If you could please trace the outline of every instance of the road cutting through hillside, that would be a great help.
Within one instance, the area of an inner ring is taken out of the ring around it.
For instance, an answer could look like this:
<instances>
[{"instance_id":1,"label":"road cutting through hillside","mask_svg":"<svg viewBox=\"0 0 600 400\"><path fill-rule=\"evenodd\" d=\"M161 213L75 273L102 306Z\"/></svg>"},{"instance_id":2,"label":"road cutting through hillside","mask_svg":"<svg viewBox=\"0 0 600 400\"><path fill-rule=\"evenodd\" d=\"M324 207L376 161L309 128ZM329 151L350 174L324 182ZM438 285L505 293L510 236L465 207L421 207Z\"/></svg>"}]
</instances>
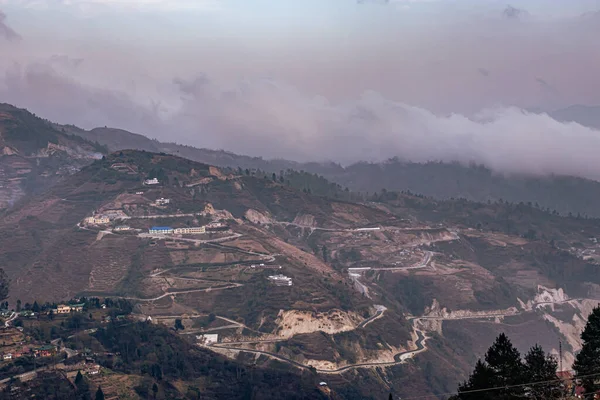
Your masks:
<instances>
[{"instance_id":1,"label":"road cutting through hillside","mask_svg":"<svg viewBox=\"0 0 600 400\"><path fill-rule=\"evenodd\" d=\"M115 297L119 297L128 300L148 302L159 300L168 296L174 296L184 294L194 293L199 292L209 292L228 289L237 288L244 285L240 283L230 283L223 287L213 287L198 289L194 289L175 291L168 291L156 297L152 298L125 297L119 296L112 296Z\"/></svg>"}]
</instances>

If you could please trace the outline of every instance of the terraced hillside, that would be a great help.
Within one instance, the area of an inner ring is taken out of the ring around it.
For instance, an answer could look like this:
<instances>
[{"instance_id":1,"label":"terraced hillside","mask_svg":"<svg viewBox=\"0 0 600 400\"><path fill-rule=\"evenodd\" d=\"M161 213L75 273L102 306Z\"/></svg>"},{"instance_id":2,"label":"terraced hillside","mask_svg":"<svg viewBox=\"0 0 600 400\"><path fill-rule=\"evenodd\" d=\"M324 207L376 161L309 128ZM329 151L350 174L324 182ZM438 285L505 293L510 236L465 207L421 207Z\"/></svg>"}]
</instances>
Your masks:
<instances>
[{"instance_id":1,"label":"terraced hillside","mask_svg":"<svg viewBox=\"0 0 600 400\"><path fill-rule=\"evenodd\" d=\"M134 303L138 317L173 326L176 320L182 320L181 336L195 345L260 366L285 365L316 374L344 398L385 398L388 394L441 393L451 391L498 331L509 331L519 347L538 341L551 350L563 339L565 364L569 364L578 348L577 330L599 295L600 268L595 260L600 227L595 220L560 217L526 205L480 204L458 201L438 202L422 197L390 193L374 202L360 204L310 195L277 180L219 168L168 155L136 151L119 151L92 163L46 192L14 206L0 219L0 261L12 279L10 301L61 300L79 295L125 297ZM216 342L203 340L209 335L218 335Z\"/></svg>"}]
</instances>

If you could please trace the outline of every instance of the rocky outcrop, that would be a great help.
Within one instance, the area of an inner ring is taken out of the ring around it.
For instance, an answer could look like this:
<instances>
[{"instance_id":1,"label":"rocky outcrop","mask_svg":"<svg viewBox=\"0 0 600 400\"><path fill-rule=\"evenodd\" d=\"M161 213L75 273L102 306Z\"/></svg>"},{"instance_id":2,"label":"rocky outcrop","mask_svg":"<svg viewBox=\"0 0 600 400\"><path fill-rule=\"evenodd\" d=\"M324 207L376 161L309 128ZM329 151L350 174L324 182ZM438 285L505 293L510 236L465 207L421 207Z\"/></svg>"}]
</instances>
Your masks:
<instances>
[{"instance_id":1,"label":"rocky outcrop","mask_svg":"<svg viewBox=\"0 0 600 400\"><path fill-rule=\"evenodd\" d=\"M362 319L358 314L351 312L346 312L339 310L331 310L327 312L315 312L295 310L283 311L281 309L275 322L278 326L275 332L278 336L289 338L296 334L316 332L319 331L331 334L353 330L355 329Z\"/></svg>"}]
</instances>

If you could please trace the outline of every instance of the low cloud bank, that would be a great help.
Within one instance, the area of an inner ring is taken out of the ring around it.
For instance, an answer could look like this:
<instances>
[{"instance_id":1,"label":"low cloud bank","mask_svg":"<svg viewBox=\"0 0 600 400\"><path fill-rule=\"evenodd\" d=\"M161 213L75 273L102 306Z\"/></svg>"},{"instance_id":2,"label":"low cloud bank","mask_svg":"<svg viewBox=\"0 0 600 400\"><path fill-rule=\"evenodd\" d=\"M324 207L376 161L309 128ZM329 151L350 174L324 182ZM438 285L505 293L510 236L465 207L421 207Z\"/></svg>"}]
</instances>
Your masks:
<instances>
[{"instance_id":1,"label":"low cloud bank","mask_svg":"<svg viewBox=\"0 0 600 400\"><path fill-rule=\"evenodd\" d=\"M63 123L71 123L87 128L105 125L127 129L166 141L175 141L200 147L221 148L242 154L305 161L332 160L346 164L358 161L380 161L393 157L418 162L439 161L483 164L498 172L511 173L571 175L600 180L600 165L597 160L600 143L600 132L575 123L561 123L544 114L532 114L517 108L503 107L485 110L473 118L455 114L441 116L424 109L392 101L375 92L367 92L353 101L333 103L321 96L310 96L290 85L271 79L243 80L224 88L203 74L193 79L176 78L156 85L156 98L146 104L135 99L133 93L97 88L72 78L73 74L64 72L64 64L71 68L85 61L58 57L46 63L35 63L24 67L16 65L7 71L0 89L0 99L27 108L41 116Z\"/></svg>"}]
</instances>

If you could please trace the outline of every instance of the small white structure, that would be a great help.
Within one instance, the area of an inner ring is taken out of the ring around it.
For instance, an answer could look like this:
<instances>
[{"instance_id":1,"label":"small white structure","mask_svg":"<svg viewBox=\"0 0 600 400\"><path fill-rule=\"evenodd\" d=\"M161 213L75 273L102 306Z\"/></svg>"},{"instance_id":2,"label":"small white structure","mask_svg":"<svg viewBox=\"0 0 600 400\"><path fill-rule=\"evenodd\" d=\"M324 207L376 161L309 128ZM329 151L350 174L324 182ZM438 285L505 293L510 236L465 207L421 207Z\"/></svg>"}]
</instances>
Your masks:
<instances>
[{"instance_id":1,"label":"small white structure","mask_svg":"<svg viewBox=\"0 0 600 400\"><path fill-rule=\"evenodd\" d=\"M268 277L268 278L271 282L277 286L292 286L292 278L286 276L281 274L277 275L273 275Z\"/></svg>"},{"instance_id":2,"label":"small white structure","mask_svg":"<svg viewBox=\"0 0 600 400\"><path fill-rule=\"evenodd\" d=\"M3 357L4 360L8 360L12 359L12 353L6 353L8 354L4 354Z\"/></svg>"},{"instance_id":3,"label":"small white structure","mask_svg":"<svg viewBox=\"0 0 600 400\"><path fill-rule=\"evenodd\" d=\"M151 178L153 179L148 179L144 181L144 184L147 185L155 185L159 184L159 182L157 178Z\"/></svg>"},{"instance_id":4,"label":"small white structure","mask_svg":"<svg viewBox=\"0 0 600 400\"><path fill-rule=\"evenodd\" d=\"M135 195L142 195L145 193L141 191L139 191L135 193L137 194Z\"/></svg>"},{"instance_id":5,"label":"small white structure","mask_svg":"<svg viewBox=\"0 0 600 400\"><path fill-rule=\"evenodd\" d=\"M197 335L196 338L200 343L208 345L219 342L218 341L218 334L206 334L202 335Z\"/></svg>"},{"instance_id":6,"label":"small white structure","mask_svg":"<svg viewBox=\"0 0 600 400\"><path fill-rule=\"evenodd\" d=\"M128 231L132 228L130 226L124 225L119 225L121 226L116 226L113 230L117 232L122 231Z\"/></svg>"},{"instance_id":7,"label":"small white structure","mask_svg":"<svg viewBox=\"0 0 600 400\"><path fill-rule=\"evenodd\" d=\"M327 383L323 381L319 383L319 387L320 386L322 387L327 386Z\"/></svg>"},{"instance_id":8,"label":"small white structure","mask_svg":"<svg viewBox=\"0 0 600 400\"><path fill-rule=\"evenodd\" d=\"M155 204L160 205L165 205L170 204L170 202L171 200L167 198L160 198L155 201Z\"/></svg>"}]
</instances>

